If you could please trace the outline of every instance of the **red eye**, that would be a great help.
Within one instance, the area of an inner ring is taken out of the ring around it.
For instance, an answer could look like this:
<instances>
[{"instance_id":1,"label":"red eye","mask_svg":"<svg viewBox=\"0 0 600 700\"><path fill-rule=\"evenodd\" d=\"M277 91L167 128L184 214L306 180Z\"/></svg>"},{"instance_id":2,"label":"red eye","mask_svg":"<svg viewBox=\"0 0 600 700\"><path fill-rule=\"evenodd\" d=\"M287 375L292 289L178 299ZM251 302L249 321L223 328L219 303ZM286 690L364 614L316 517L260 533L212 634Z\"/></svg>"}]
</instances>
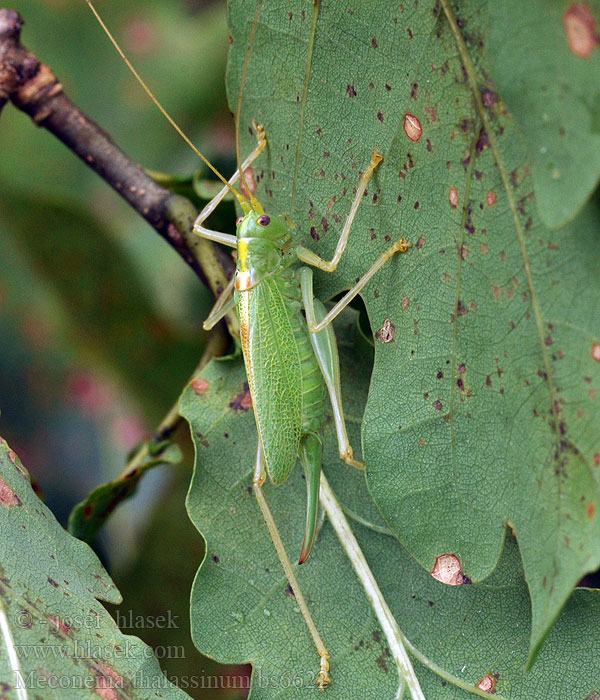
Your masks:
<instances>
[{"instance_id":1,"label":"red eye","mask_svg":"<svg viewBox=\"0 0 600 700\"><path fill-rule=\"evenodd\" d=\"M265 227L269 225L270 221L270 217L267 215L261 215L258 219L257 221L259 225Z\"/></svg>"},{"instance_id":2,"label":"red eye","mask_svg":"<svg viewBox=\"0 0 600 700\"><path fill-rule=\"evenodd\" d=\"M242 221L243 219L243 217L241 216L236 219L236 227L238 227Z\"/></svg>"}]
</instances>

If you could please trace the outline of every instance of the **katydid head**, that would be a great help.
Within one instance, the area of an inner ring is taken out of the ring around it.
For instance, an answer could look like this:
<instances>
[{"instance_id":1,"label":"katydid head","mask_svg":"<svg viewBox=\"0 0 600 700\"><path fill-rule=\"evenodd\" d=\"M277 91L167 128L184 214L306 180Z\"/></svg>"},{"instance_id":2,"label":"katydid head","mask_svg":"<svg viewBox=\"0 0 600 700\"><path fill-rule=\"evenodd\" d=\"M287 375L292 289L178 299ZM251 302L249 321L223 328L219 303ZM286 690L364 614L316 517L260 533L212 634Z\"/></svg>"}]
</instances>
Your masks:
<instances>
[{"instance_id":1,"label":"katydid head","mask_svg":"<svg viewBox=\"0 0 600 700\"><path fill-rule=\"evenodd\" d=\"M279 218L264 213L263 208L259 206L249 211L243 216L238 218L236 223L237 227L236 233L238 240L245 239L260 239L271 242L283 244L289 237L289 231Z\"/></svg>"},{"instance_id":2,"label":"katydid head","mask_svg":"<svg viewBox=\"0 0 600 700\"><path fill-rule=\"evenodd\" d=\"M248 212L237 220L237 244L238 253L235 286L238 291L247 291L257 286L262 280L271 275L279 269L283 263L286 246L290 239L289 229L276 217L265 214L263 208L259 206Z\"/></svg>"}]
</instances>

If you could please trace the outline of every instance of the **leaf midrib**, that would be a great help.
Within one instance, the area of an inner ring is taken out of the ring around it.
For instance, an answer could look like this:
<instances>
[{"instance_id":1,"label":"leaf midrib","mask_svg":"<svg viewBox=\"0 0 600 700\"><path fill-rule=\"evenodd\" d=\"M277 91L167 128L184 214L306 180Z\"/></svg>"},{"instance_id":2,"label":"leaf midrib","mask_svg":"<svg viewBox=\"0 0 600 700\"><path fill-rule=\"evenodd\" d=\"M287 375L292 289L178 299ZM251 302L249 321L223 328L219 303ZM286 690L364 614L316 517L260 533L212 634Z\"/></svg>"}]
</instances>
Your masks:
<instances>
[{"instance_id":1,"label":"leaf midrib","mask_svg":"<svg viewBox=\"0 0 600 700\"><path fill-rule=\"evenodd\" d=\"M314 51L317 27L320 10L321 0L314 1L309 39L303 93L301 101L301 109L298 130L298 138L296 148L294 170L292 182L290 212L294 211L295 202L297 193L297 188L301 150L303 142L304 129L306 114L306 108L308 101L308 94L312 70L312 62Z\"/></svg>"}]
</instances>

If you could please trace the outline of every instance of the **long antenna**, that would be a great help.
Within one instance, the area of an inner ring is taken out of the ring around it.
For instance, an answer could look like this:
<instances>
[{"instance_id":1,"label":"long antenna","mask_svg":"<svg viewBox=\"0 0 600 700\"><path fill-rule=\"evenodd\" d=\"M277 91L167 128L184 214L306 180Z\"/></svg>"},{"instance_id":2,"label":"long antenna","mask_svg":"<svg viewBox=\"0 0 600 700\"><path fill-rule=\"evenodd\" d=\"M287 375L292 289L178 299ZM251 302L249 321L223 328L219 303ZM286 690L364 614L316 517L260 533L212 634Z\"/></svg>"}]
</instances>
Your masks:
<instances>
[{"instance_id":1,"label":"long antenna","mask_svg":"<svg viewBox=\"0 0 600 700\"><path fill-rule=\"evenodd\" d=\"M237 111L235 119L236 159L242 182L247 192L251 192L246 179L245 174L242 170L241 166L240 145L240 124L242 107L243 95L247 74L250 56L262 7L262 0L260 0L258 3L251 31L246 50L246 53L242 73L238 98Z\"/></svg>"},{"instance_id":2,"label":"long antenna","mask_svg":"<svg viewBox=\"0 0 600 700\"><path fill-rule=\"evenodd\" d=\"M121 57L138 82L156 106L171 125L180 136L212 171L229 189L234 195L242 207L244 211L249 211L251 207L250 203L244 195L236 190L214 166L210 162L194 144L165 109L155 96L129 60L120 46L102 19L91 0L85 0L102 28ZM239 141L236 135L236 144ZM239 163L239 150L237 156ZM242 173L244 184L246 183Z\"/></svg>"}]
</instances>

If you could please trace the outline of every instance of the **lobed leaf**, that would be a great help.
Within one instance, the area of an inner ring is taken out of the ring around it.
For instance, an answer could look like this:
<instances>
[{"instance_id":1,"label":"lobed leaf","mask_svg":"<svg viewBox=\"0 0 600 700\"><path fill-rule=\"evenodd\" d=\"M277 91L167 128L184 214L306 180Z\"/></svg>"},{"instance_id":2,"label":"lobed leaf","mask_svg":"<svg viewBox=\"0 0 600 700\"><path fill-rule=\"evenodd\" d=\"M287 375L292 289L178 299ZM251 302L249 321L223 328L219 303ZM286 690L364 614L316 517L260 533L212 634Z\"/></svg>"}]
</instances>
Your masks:
<instances>
[{"instance_id":1,"label":"lobed leaf","mask_svg":"<svg viewBox=\"0 0 600 700\"><path fill-rule=\"evenodd\" d=\"M22 700L27 697L42 697L46 700L82 700L86 699L125 700L160 698L177 700L189 697L170 683L163 675L151 649L138 638L122 634L109 614L98 601L119 603L121 596L94 553L87 545L66 533L31 488L28 475L15 453L0 438L0 529L2 544L0 563L0 686L6 700Z\"/></svg>"},{"instance_id":2,"label":"lobed leaf","mask_svg":"<svg viewBox=\"0 0 600 700\"><path fill-rule=\"evenodd\" d=\"M597 24L600 17L600 4L596 0L580 3L566 0L519 2L490 2L490 21L489 48L494 81L508 107L527 139L532 166L532 179L539 215L543 223L552 228L558 228L573 220L596 188L600 174L600 99L597 87L600 77L600 54L596 48L598 43Z\"/></svg>"},{"instance_id":3,"label":"lobed leaf","mask_svg":"<svg viewBox=\"0 0 600 700\"><path fill-rule=\"evenodd\" d=\"M404 235L414 244L410 251L389 262L362 295L376 336L375 363L362 427L368 489L389 527L427 571L433 571L437 556L455 554L466 577L479 583L497 567L508 522L516 531L532 601L531 660L579 578L600 565L598 387L600 380L600 297L598 207L592 202L561 232L547 230L539 217L528 145L493 82L489 49L491 16L487 4L466 0L456 3L456 17L446 1L399 4L379 2L353 4L292 2L258 3L243 0L231 3L232 50L229 68L229 101L236 103L253 22L257 19L243 93L241 124L244 154L252 148L251 119L264 124L270 149L254 169L266 209L291 213L299 240L324 256L333 251L360 175L376 146L385 157L368 188L337 274L318 274L317 289L323 300L351 286L390 242Z\"/></svg>"},{"instance_id":4,"label":"lobed leaf","mask_svg":"<svg viewBox=\"0 0 600 700\"><path fill-rule=\"evenodd\" d=\"M206 540L206 554L193 586L191 605L192 638L201 652L225 663L252 662L251 699L322 697L316 686L318 658L272 544L251 487L256 434L251 407L240 398L246 396L245 373L240 358L212 362L182 396L181 411L189 422L196 449L196 464L188 498L188 513ZM531 672L524 673L530 637L530 602L516 541L509 536L497 567L486 581L473 585L445 586L427 573L393 537L349 519L387 602L409 641L426 658L426 666L412 658L427 700L444 700L472 697L480 683L493 682L497 697L513 700L545 697L584 700L600 687L600 672L595 661L600 650L595 629L600 619L600 602L596 591L577 591L561 615ZM326 690L327 698L395 698L400 681L378 621L330 524L325 520L309 561L296 569L300 584L331 656L331 684ZM265 485L265 492L292 560L299 552L304 523L304 485L299 466L283 486ZM352 510L372 507L362 476L344 465L330 450L324 459L328 478L346 503L353 502ZM343 387L353 380L363 385L352 362L357 356L342 334ZM334 439L331 425L325 430L328 447ZM351 438L355 438L358 426L352 422Z\"/></svg>"}]
</instances>

